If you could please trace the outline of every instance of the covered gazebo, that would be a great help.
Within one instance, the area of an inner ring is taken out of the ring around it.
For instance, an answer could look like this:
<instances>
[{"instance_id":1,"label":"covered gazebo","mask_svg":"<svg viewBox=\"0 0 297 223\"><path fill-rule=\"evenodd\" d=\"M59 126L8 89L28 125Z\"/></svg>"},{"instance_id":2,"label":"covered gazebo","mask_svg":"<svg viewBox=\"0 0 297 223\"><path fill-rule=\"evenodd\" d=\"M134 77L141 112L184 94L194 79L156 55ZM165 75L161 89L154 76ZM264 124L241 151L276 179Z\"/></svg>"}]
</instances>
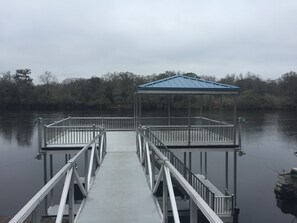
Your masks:
<instances>
[{"instance_id":1,"label":"covered gazebo","mask_svg":"<svg viewBox=\"0 0 297 223\"><path fill-rule=\"evenodd\" d=\"M209 122L211 118L212 106L211 104L213 96L218 96L220 99L219 117L217 121L222 122L223 102L224 95L233 96L233 109L234 113L233 118L233 122L234 126L236 125L237 113L237 99L239 95L239 87L224 84L186 76L179 75L175 75L170 77L152 82L138 86L135 92L135 97L134 112L136 120L137 126L147 124L143 119L142 102L142 98L148 95L168 95L168 106L167 125L172 124L172 119L171 102L172 96L177 95L182 95L188 98L188 106L187 122L182 124L186 124L190 127L192 124L196 124L191 121L192 114L191 110L192 110L191 102L193 97L199 95L202 97L208 96L208 116ZM202 111L203 107L201 102L200 109L200 116L202 116ZM161 124L165 124L164 122Z\"/></svg>"},{"instance_id":2,"label":"covered gazebo","mask_svg":"<svg viewBox=\"0 0 297 223\"><path fill-rule=\"evenodd\" d=\"M240 92L239 87L181 75L177 75L155 81L138 86L135 92L134 109L134 114L136 126L149 126L150 130L169 148L196 149L200 149L200 173L207 177L207 151L221 151L225 152L225 190L228 194L229 186L229 160L228 156L229 152L234 153L233 170L233 187L235 198L235 205L236 207L237 169L237 155L240 150L240 136L237 135L237 103ZM143 98L153 95L168 96L168 108L167 117L147 117L143 115L144 111L142 108L143 104ZM174 95L184 96L187 100L187 115L183 117L174 117L171 107L174 102L172 99ZM231 113L231 123L223 120L223 110L225 98L228 98L229 108L232 106ZM199 107L194 109L200 109L200 117L192 116L193 104L193 98L200 100ZM217 118L212 118L212 100L216 100L217 109L218 113ZM191 166L191 152L189 152L189 161ZM184 157L184 162L186 162L186 151ZM204 163L204 171L202 171L202 163ZM207 102L202 104L202 100ZM204 157L201 153L204 152Z\"/></svg>"}]
</instances>

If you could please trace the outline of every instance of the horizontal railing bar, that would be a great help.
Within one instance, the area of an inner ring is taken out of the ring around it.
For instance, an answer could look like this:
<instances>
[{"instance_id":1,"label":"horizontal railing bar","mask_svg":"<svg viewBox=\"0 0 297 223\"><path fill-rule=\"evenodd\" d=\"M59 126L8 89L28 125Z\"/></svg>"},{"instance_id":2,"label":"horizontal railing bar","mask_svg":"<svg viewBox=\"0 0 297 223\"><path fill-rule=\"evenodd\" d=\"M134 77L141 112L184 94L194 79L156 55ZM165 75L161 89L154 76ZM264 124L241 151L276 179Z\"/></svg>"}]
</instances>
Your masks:
<instances>
[{"instance_id":1,"label":"horizontal railing bar","mask_svg":"<svg viewBox=\"0 0 297 223\"><path fill-rule=\"evenodd\" d=\"M129 120L133 119L134 121L134 117L113 117L104 116L100 117L71 117L71 120L97 120L112 119L110 120L114 119L117 120L122 119Z\"/></svg>"},{"instance_id":2,"label":"horizontal railing bar","mask_svg":"<svg viewBox=\"0 0 297 223\"><path fill-rule=\"evenodd\" d=\"M92 129L93 127L93 125L84 125L86 126L82 125L74 125L68 126L69 125L65 126L48 126L45 128L88 128ZM95 125L95 127L100 127L103 125L99 124L101 125Z\"/></svg>"},{"instance_id":3,"label":"horizontal railing bar","mask_svg":"<svg viewBox=\"0 0 297 223\"><path fill-rule=\"evenodd\" d=\"M219 196L215 195L215 198L232 198L234 196L228 196L230 195L224 196Z\"/></svg>"},{"instance_id":4,"label":"horizontal railing bar","mask_svg":"<svg viewBox=\"0 0 297 223\"><path fill-rule=\"evenodd\" d=\"M195 128L202 128L206 127L213 128L217 127L220 128L229 127L233 127L235 126L231 124L227 124L225 125L191 125L190 129ZM171 126L165 125L152 125L154 126L149 126L149 128L169 128L167 129L174 128L184 128L189 129L189 126L187 125L169 125Z\"/></svg>"},{"instance_id":5,"label":"horizontal railing bar","mask_svg":"<svg viewBox=\"0 0 297 223\"><path fill-rule=\"evenodd\" d=\"M204 117L199 117L202 119L208 121L215 122L215 123L228 124L226 125L231 124L226 122L225 122L213 119L211 119Z\"/></svg>"},{"instance_id":6,"label":"horizontal railing bar","mask_svg":"<svg viewBox=\"0 0 297 223\"><path fill-rule=\"evenodd\" d=\"M48 125L45 126L48 127L56 125L62 122L66 121L70 119L70 117L68 117L63 119L62 119L58 121L52 123Z\"/></svg>"}]
</instances>

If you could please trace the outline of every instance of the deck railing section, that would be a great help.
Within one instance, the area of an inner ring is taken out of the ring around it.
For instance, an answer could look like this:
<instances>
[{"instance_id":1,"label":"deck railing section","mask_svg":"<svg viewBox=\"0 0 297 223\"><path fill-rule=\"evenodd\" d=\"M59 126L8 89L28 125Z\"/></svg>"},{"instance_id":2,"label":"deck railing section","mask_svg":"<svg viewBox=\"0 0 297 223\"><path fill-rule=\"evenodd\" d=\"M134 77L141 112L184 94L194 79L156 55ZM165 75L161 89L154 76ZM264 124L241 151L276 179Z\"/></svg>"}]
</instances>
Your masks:
<instances>
[{"instance_id":1,"label":"deck railing section","mask_svg":"<svg viewBox=\"0 0 297 223\"><path fill-rule=\"evenodd\" d=\"M18 223L26 221L26 219L31 217L32 222L35 223L40 222L41 216L39 205L43 205L43 201L46 201L48 196L50 196L53 189L63 181L64 186L60 198L60 202L55 222L58 223L62 222L65 208L68 202L68 222L72 223L76 221L75 216L78 213L74 213L74 184L76 182L85 200L87 196L94 179L95 174L98 170L102 162L106 152L106 132L104 129L100 129L100 133L90 140L85 147L80 150L73 158L69 160L65 166L50 180L13 218L9 223ZM82 181L79 175L79 171L80 167L84 173L84 181ZM80 166L78 164L78 160L83 160L84 164ZM81 208L84 202L85 201L81 201ZM45 204L46 210L47 208L47 204Z\"/></svg>"},{"instance_id":2,"label":"deck railing section","mask_svg":"<svg viewBox=\"0 0 297 223\"><path fill-rule=\"evenodd\" d=\"M90 126L63 126L57 125L59 126L45 126L44 129L44 141L45 145L51 145L72 144L83 144L87 143L96 135L100 132L101 126L94 126L96 125Z\"/></svg>"},{"instance_id":3,"label":"deck railing section","mask_svg":"<svg viewBox=\"0 0 297 223\"><path fill-rule=\"evenodd\" d=\"M203 144L201 145L210 144L234 144L235 130L234 125L227 124L227 123L214 120L203 117L194 117L190 118L190 127L188 124L188 118L184 117L173 117L169 118L163 117L142 117L141 120L142 125L150 126L153 133L166 145L194 145ZM69 117L45 126L44 127L44 142L45 148L47 145L68 144L81 144L86 143L97 133L99 128L103 125L106 130L135 130L136 126L134 117Z\"/></svg>"},{"instance_id":4,"label":"deck railing section","mask_svg":"<svg viewBox=\"0 0 297 223\"><path fill-rule=\"evenodd\" d=\"M156 126L173 125L171 126L178 125L189 125L187 124L194 125L228 125L228 123L216 120L211 119L204 117L190 117L190 119L187 117L140 117L142 118L137 118L139 119L139 123L144 126L153 126L158 125Z\"/></svg>"},{"instance_id":5,"label":"deck railing section","mask_svg":"<svg viewBox=\"0 0 297 223\"><path fill-rule=\"evenodd\" d=\"M44 125L43 136L44 140L43 141L44 147L48 146L68 144L84 144L89 142L94 136L94 135L98 134L103 125L106 130L134 130L134 117L69 117L45 126Z\"/></svg>"},{"instance_id":6,"label":"deck railing section","mask_svg":"<svg viewBox=\"0 0 297 223\"><path fill-rule=\"evenodd\" d=\"M222 221L214 211L215 197L214 193L209 190L185 165L156 138L146 128L139 128L137 131L137 153L141 163L145 166L146 174L148 175L149 183L151 190L155 194L163 177L163 191L162 202L163 206L162 211L163 217L162 222L167 222L168 218L168 193L169 195L174 221L176 223L180 222L178 210L176 203L171 176L173 176L180 184L186 192L190 200L190 222L197 222L197 210L199 209L210 222L217 223L222 223ZM161 166L158 173L155 173L156 169L154 165L158 162ZM155 182L155 174L157 174L157 179ZM219 203L215 204L219 206Z\"/></svg>"},{"instance_id":7,"label":"deck railing section","mask_svg":"<svg viewBox=\"0 0 297 223\"><path fill-rule=\"evenodd\" d=\"M137 148L138 148L137 152L140 157L142 161L145 160L143 157L144 152L141 151L141 148L148 147L151 153L161 153L172 165L179 173L189 184L199 195L214 212L219 215L227 215L231 216L233 209L233 202L234 198L233 195L227 196L216 196L215 193L210 190L186 165L175 156L173 152L172 152L151 132L149 128L140 128L138 131L138 141L137 139L138 144ZM149 166L155 166L151 164L150 165L146 165L146 169L155 169ZM156 159L152 158L150 162L154 163Z\"/></svg>"},{"instance_id":8,"label":"deck railing section","mask_svg":"<svg viewBox=\"0 0 297 223\"><path fill-rule=\"evenodd\" d=\"M234 143L234 125L202 125L187 127L189 126L180 126L150 126L150 131L166 145L200 145L198 144L205 145L213 145L230 144Z\"/></svg>"},{"instance_id":9,"label":"deck railing section","mask_svg":"<svg viewBox=\"0 0 297 223\"><path fill-rule=\"evenodd\" d=\"M70 125L80 125L84 126L89 125L94 125L99 126L97 125L102 125L108 130L134 130L135 128L134 121L135 121L134 117L71 117L69 118L70 122Z\"/></svg>"}]
</instances>

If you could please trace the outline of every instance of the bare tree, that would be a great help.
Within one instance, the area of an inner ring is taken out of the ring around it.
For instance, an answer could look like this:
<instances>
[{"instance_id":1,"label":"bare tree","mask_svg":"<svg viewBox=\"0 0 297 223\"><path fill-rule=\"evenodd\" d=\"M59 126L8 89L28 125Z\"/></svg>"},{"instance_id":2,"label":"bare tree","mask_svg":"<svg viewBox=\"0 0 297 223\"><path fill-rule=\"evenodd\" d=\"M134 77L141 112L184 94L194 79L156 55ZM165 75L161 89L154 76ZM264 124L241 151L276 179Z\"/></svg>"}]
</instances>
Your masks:
<instances>
[{"instance_id":1,"label":"bare tree","mask_svg":"<svg viewBox=\"0 0 297 223\"><path fill-rule=\"evenodd\" d=\"M50 72L49 71L45 71L44 74L39 76L39 78L40 82L46 85L53 84L57 83L58 81L57 77Z\"/></svg>"}]
</instances>

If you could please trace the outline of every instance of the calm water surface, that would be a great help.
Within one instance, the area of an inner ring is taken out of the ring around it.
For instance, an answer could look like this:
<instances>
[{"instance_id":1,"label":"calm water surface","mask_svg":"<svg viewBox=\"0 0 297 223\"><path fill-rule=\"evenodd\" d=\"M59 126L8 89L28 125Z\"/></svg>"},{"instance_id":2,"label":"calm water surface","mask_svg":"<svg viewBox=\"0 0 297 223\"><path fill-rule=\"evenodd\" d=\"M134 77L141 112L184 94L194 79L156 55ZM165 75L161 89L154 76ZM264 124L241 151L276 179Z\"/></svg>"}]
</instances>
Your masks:
<instances>
[{"instance_id":1,"label":"calm water surface","mask_svg":"<svg viewBox=\"0 0 297 223\"><path fill-rule=\"evenodd\" d=\"M243 129L243 143L245 155L238 158L238 205L240 208L240 213L239 218L241 223L249 223L253 222L257 223L270 222L272 223L297 221L293 215L283 213L277 204L273 191L278 173L293 167L297 167L297 158L293 154L297 149L297 117L296 113L278 112L247 112L239 114L247 119ZM10 112L0 113L0 216L9 216L13 215L42 187L43 181L43 162L34 158L37 151L37 130L35 122L38 117L44 117L51 120L69 116L99 116L94 112L82 112L51 112L47 113L29 112ZM216 152L209 155L209 178L217 185L223 188L224 182L224 172L221 170L224 164L224 155Z\"/></svg>"}]
</instances>

